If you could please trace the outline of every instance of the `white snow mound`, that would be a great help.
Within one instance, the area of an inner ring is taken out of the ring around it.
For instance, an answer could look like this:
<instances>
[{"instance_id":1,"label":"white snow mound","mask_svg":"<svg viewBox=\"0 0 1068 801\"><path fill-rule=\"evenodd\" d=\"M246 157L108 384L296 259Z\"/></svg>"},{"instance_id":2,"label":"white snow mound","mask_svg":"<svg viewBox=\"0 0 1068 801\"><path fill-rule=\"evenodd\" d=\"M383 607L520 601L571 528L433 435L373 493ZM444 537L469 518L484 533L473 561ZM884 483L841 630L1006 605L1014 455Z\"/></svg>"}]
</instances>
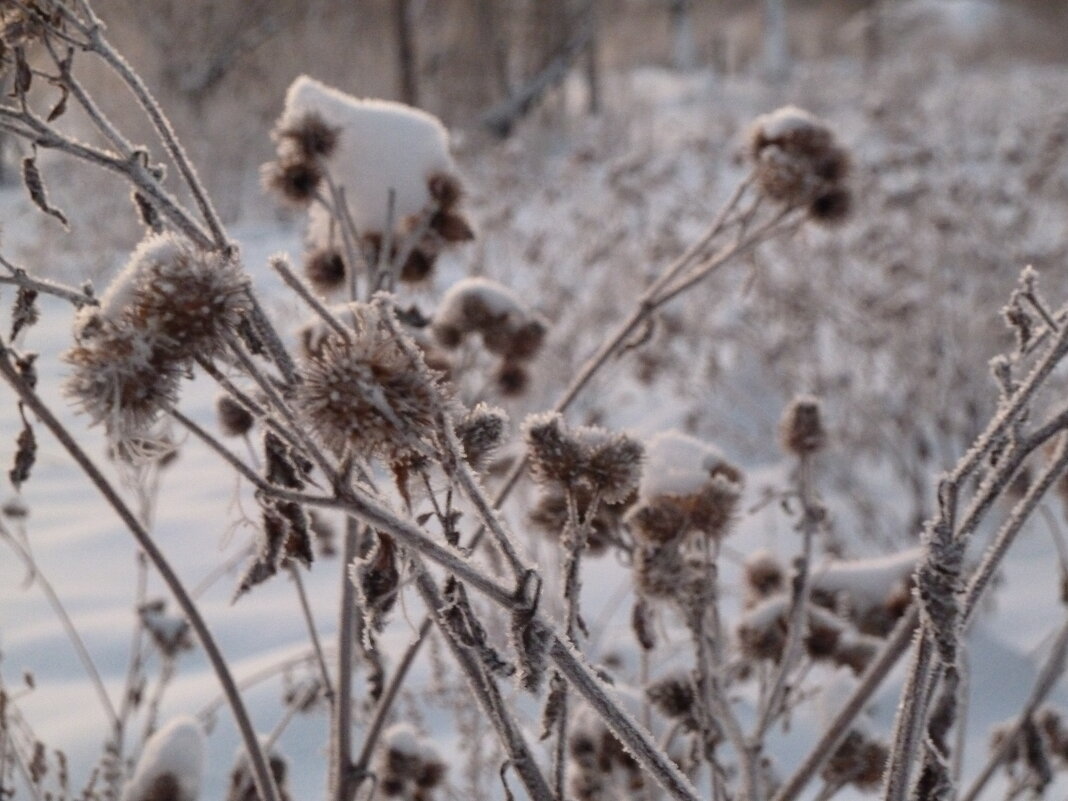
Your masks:
<instances>
[{"instance_id":1,"label":"white snow mound","mask_svg":"<svg viewBox=\"0 0 1068 801\"><path fill-rule=\"evenodd\" d=\"M422 211L431 202L426 180L435 173L456 173L454 163L449 153L449 134L437 117L400 103L375 99L357 99L307 76L299 76L289 88L280 125L292 125L307 113L316 113L329 125L339 129L338 144L326 162L334 180L345 188L347 202L360 235L384 232L387 226L390 189L395 193L393 220L397 223ZM312 239L319 244L325 243L327 216L320 206L312 206Z\"/></svg>"},{"instance_id":2,"label":"white snow mound","mask_svg":"<svg viewBox=\"0 0 1068 801\"><path fill-rule=\"evenodd\" d=\"M172 777L176 784L178 801L196 801L200 790L205 752L205 739L203 730L198 722L190 716L182 716L173 719L153 734L146 743L133 775L123 791L122 801L144 801L158 792L157 782L169 780L164 777Z\"/></svg>"}]
</instances>

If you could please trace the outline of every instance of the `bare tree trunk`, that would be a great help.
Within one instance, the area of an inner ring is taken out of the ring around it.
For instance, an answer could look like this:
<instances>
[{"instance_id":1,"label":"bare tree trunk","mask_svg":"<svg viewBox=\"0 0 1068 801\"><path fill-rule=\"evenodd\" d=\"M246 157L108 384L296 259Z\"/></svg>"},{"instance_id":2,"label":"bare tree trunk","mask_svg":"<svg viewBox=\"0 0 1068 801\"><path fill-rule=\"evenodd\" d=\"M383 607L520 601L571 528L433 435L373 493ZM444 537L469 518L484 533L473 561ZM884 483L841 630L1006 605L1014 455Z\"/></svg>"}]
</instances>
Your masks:
<instances>
[{"instance_id":1,"label":"bare tree trunk","mask_svg":"<svg viewBox=\"0 0 1068 801\"><path fill-rule=\"evenodd\" d=\"M788 76L790 68L787 35L787 24L785 4L785 0L765 0L764 37L764 66L767 77L774 81L781 81Z\"/></svg>"},{"instance_id":2,"label":"bare tree trunk","mask_svg":"<svg viewBox=\"0 0 1068 801\"><path fill-rule=\"evenodd\" d=\"M676 70L691 70L697 65L696 46L693 29L692 10L692 0L668 0L670 34L672 50L671 54L672 64Z\"/></svg>"},{"instance_id":3,"label":"bare tree trunk","mask_svg":"<svg viewBox=\"0 0 1068 801\"><path fill-rule=\"evenodd\" d=\"M400 80L400 97L404 103L414 106L419 104L417 70L417 55L415 41L415 33L412 23L412 10L410 0L394 0L394 18L397 41L398 71Z\"/></svg>"},{"instance_id":4,"label":"bare tree trunk","mask_svg":"<svg viewBox=\"0 0 1068 801\"><path fill-rule=\"evenodd\" d=\"M509 47L509 37L499 9L505 4L500 0L478 0L476 10L481 41L488 47L491 57L494 89L498 98L508 97L512 90L508 55Z\"/></svg>"},{"instance_id":5,"label":"bare tree trunk","mask_svg":"<svg viewBox=\"0 0 1068 801\"><path fill-rule=\"evenodd\" d=\"M581 23L589 27L589 38L585 53L585 70L588 94L587 99L587 107L590 114L598 114L601 108L601 88L599 34L599 20L597 0L588 0L584 14L585 18Z\"/></svg>"}]
</instances>

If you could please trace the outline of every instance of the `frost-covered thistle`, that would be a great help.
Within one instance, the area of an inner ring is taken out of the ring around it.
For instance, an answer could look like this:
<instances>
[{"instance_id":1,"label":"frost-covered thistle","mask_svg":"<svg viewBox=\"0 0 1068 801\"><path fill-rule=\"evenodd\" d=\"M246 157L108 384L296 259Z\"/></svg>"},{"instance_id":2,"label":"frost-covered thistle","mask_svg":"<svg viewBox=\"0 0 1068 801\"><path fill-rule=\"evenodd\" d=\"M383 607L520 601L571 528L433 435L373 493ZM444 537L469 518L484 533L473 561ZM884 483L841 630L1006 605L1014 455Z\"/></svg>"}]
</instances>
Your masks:
<instances>
[{"instance_id":1,"label":"frost-covered thistle","mask_svg":"<svg viewBox=\"0 0 1068 801\"><path fill-rule=\"evenodd\" d=\"M823 448L826 440L826 434L822 424L820 405L816 398L809 396L797 396L785 409L780 425L780 434L783 448L799 457L817 452Z\"/></svg>"},{"instance_id":2,"label":"frost-covered thistle","mask_svg":"<svg viewBox=\"0 0 1068 801\"><path fill-rule=\"evenodd\" d=\"M480 277L461 280L452 286L444 296L434 316L433 333L442 346L448 348L456 347L470 334L480 334L486 351L502 357L505 363L517 364L531 360L540 350L547 327L544 321L527 307L516 294L506 287L492 280Z\"/></svg>"},{"instance_id":3,"label":"frost-covered thistle","mask_svg":"<svg viewBox=\"0 0 1068 801\"><path fill-rule=\"evenodd\" d=\"M160 352L142 333L127 325L98 320L91 325L92 331L84 329L78 343L63 356L73 369L65 382L64 391L81 411L90 417L91 423L105 426L111 438L121 441L146 432L158 418L162 409L177 401L179 384L182 373L181 365Z\"/></svg>"},{"instance_id":4,"label":"frost-covered thistle","mask_svg":"<svg viewBox=\"0 0 1068 801\"><path fill-rule=\"evenodd\" d=\"M249 410L228 394L223 393L217 396L215 405L218 424L220 429L225 436L232 437L242 437L250 431L255 421L254 417Z\"/></svg>"},{"instance_id":5,"label":"frost-covered thistle","mask_svg":"<svg viewBox=\"0 0 1068 801\"><path fill-rule=\"evenodd\" d=\"M236 261L221 254L200 251L179 236L170 233L148 236L136 249L126 265L104 293L98 309L88 309L79 316L76 327L77 343L64 357L73 368L64 390L95 424L104 424L113 440L128 440L145 433L165 407L176 402L179 381L194 357L209 356L224 349L227 336L236 330L247 309L247 278Z\"/></svg>"},{"instance_id":6,"label":"frost-covered thistle","mask_svg":"<svg viewBox=\"0 0 1068 801\"><path fill-rule=\"evenodd\" d=\"M466 412L455 424L455 432L463 448L467 461L476 468L482 465L503 440L508 422L507 414L503 410L480 402L476 407Z\"/></svg>"},{"instance_id":7,"label":"frost-covered thistle","mask_svg":"<svg viewBox=\"0 0 1068 801\"><path fill-rule=\"evenodd\" d=\"M435 379L423 362L415 365L379 317L383 312L369 304L353 303L348 308L354 326L343 336L331 330L309 352L300 367L302 379L296 395L296 407L316 437L331 451L340 454L349 449L363 456L375 456L394 462L423 454L433 433L436 408L432 384Z\"/></svg>"},{"instance_id":8,"label":"frost-covered thistle","mask_svg":"<svg viewBox=\"0 0 1068 801\"><path fill-rule=\"evenodd\" d=\"M144 336L153 348L174 359L185 359L212 354L223 349L226 335L235 331L247 309L248 280L237 261L222 254L199 250L186 240L172 233L149 235L135 250L124 269L114 279L102 297L99 311L91 311L85 325L97 314L115 325L127 325Z\"/></svg>"},{"instance_id":9,"label":"frost-covered thistle","mask_svg":"<svg viewBox=\"0 0 1068 801\"><path fill-rule=\"evenodd\" d=\"M850 171L849 153L837 143L834 133L826 122L799 108L786 106L756 119L750 129L749 142L750 156L753 161L757 184L762 194L774 201L792 206L807 206L810 216L816 221L828 224L838 223L846 218L851 208L851 195L844 183Z\"/></svg>"},{"instance_id":10,"label":"frost-covered thistle","mask_svg":"<svg viewBox=\"0 0 1068 801\"><path fill-rule=\"evenodd\" d=\"M528 417L524 427L532 474L538 482L549 485L558 485L572 491L581 489L609 504L618 504L630 497L635 490L641 477L644 449L638 441L624 434L614 433L598 427L567 427L559 413L551 412Z\"/></svg>"}]
</instances>

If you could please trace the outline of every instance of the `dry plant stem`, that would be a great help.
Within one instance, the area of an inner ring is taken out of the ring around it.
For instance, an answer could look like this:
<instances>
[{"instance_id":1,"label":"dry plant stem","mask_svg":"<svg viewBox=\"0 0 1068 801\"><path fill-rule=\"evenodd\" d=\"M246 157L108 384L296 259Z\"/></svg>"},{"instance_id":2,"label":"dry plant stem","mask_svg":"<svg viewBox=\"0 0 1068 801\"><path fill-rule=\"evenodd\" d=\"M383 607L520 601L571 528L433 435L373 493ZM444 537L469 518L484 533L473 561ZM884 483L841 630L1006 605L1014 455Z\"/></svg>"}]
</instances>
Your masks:
<instances>
[{"instance_id":1,"label":"dry plant stem","mask_svg":"<svg viewBox=\"0 0 1068 801\"><path fill-rule=\"evenodd\" d=\"M918 610L913 605L895 627L885 642L880 652L862 675L852 693L825 729L823 734L798 768L781 786L771 801L794 801L822 768L849 731L852 723L862 711L911 643L918 620Z\"/></svg>"},{"instance_id":2,"label":"dry plant stem","mask_svg":"<svg viewBox=\"0 0 1068 801\"><path fill-rule=\"evenodd\" d=\"M530 570L521 558L494 504L487 495L465 459L443 397L436 387L432 385L428 387L432 394L436 409L436 421L441 443L445 449L442 465L451 479L457 483L474 506L483 527L492 534L496 543L507 559L517 582L522 583ZM398 345L413 364L419 364L423 358L415 349L407 335L399 329L394 313L392 296L384 293L376 293L374 303L388 312L382 318Z\"/></svg>"},{"instance_id":3,"label":"dry plant stem","mask_svg":"<svg viewBox=\"0 0 1068 801\"><path fill-rule=\"evenodd\" d=\"M641 728L610 696L608 690L572 648L560 637L553 633L549 652L550 657L556 667L569 683L590 705L630 753L665 791L677 801L698 801L699 795L690 781L673 762L660 752L655 741L648 732Z\"/></svg>"},{"instance_id":4,"label":"dry plant stem","mask_svg":"<svg viewBox=\"0 0 1068 801\"><path fill-rule=\"evenodd\" d=\"M298 655L282 659L243 678L237 682L238 690L245 691L283 673L291 668L303 665L312 665L316 658L310 647ZM195 717L204 722L208 721L218 709L226 704L226 699L224 695L220 694L202 707L195 713Z\"/></svg>"},{"instance_id":5,"label":"dry plant stem","mask_svg":"<svg viewBox=\"0 0 1068 801\"><path fill-rule=\"evenodd\" d=\"M144 627L141 615L136 615L130 646L129 659L123 686L123 693L119 711L118 720L113 732L114 759L116 768L121 762L125 745L125 728L133 708L134 688L143 671L144 655L142 647L142 639ZM136 555L137 571L137 581L135 594L136 608L140 609L145 600L147 589L147 578L148 568L146 556L143 551L138 550ZM116 769L110 777L105 770L105 787L111 798L117 798L119 794L118 782L121 778L121 772Z\"/></svg>"},{"instance_id":6,"label":"dry plant stem","mask_svg":"<svg viewBox=\"0 0 1068 801\"><path fill-rule=\"evenodd\" d=\"M55 296L70 302L77 308L92 305L98 305L98 300L82 292L51 281L31 277L23 271L19 270L14 274L10 276L0 276L0 285L12 285L46 294Z\"/></svg>"},{"instance_id":7,"label":"dry plant stem","mask_svg":"<svg viewBox=\"0 0 1068 801\"><path fill-rule=\"evenodd\" d=\"M303 581L300 574L299 569L296 565L290 564L290 571L298 597L301 609L308 631L312 646L320 672L320 677L323 682L324 693L327 699L332 702L334 697L334 689L325 660L325 656L309 603Z\"/></svg>"},{"instance_id":8,"label":"dry plant stem","mask_svg":"<svg viewBox=\"0 0 1068 801\"><path fill-rule=\"evenodd\" d=\"M417 573L416 585L423 600L436 619L438 627L456 661L465 674L472 692L483 711L490 719L507 754L513 768L523 783L532 801L554 801L554 796L525 740L522 731L510 714L495 681L472 651L456 639L447 621L442 614L445 604L435 583L417 557L413 557Z\"/></svg>"},{"instance_id":9,"label":"dry plant stem","mask_svg":"<svg viewBox=\"0 0 1068 801\"><path fill-rule=\"evenodd\" d=\"M26 385L10 361L7 350L0 345L0 374L24 403L52 433L119 516L159 573L195 632L226 694L251 764L251 771L262 801L280 801L280 796L266 759L228 666L197 606L166 558L133 513L84 451L33 390Z\"/></svg>"},{"instance_id":10,"label":"dry plant stem","mask_svg":"<svg viewBox=\"0 0 1068 801\"><path fill-rule=\"evenodd\" d=\"M98 670L85 644L61 600L48 580L36 564L32 557L14 537L8 534L2 523L0 523L0 539L4 540L23 564L34 582L38 585L63 627L99 699L103 710L113 728L120 726L120 718L108 694Z\"/></svg>"},{"instance_id":11,"label":"dry plant stem","mask_svg":"<svg viewBox=\"0 0 1068 801\"><path fill-rule=\"evenodd\" d=\"M429 539L416 522L399 517L380 500L354 487L340 489L339 495L333 497L309 495L282 488L268 482L242 462L196 423L174 408L169 408L168 413L206 444L254 485L269 496L305 505L341 510L376 529L392 535L404 544L427 557L506 608L515 608L519 603L512 592L485 575L467 561L459 551L441 545Z\"/></svg>"},{"instance_id":12,"label":"dry plant stem","mask_svg":"<svg viewBox=\"0 0 1068 801\"><path fill-rule=\"evenodd\" d=\"M362 262L370 275L370 265L358 245L359 235L348 208L343 189L337 185L328 169L324 165L323 173L330 195L330 201L319 196L318 201L323 205L339 227L345 252L349 275L349 298L354 301L358 296L357 259Z\"/></svg>"},{"instance_id":13,"label":"dry plant stem","mask_svg":"<svg viewBox=\"0 0 1068 801\"><path fill-rule=\"evenodd\" d=\"M788 616L788 631L782 658L773 679L757 724L750 741L755 745L761 742L765 733L782 710L788 689L789 675L800 655L804 633L807 628L807 610L811 593L810 570L813 542L818 529L820 515L812 484L812 455L807 453L800 456L798 474L798 493L801 506L801 519L799 525L802 537L802 548L796 563L796 574L793 580L793 596Z\"/></svg>"},{"instance_id":14,"label":"dry plant stem","mask_svg":"<svg viewBox=\"0 0 1068 801\"><path fill-rule=\"evenodd\" d=\"M396 192L391 186L387 192L386 222L382 240L376 262L369 277L369 283L372 293L381 289L392 291L393 266L390 259L390 252L393 248L396 206ZM384 283L383 276L387 279Z\"/></svg>"},{"instance_id":15,"label":"dry plant stem","mask_svg":"<svg viewBox=\"0 0 1068 801\"><path fill-rule=\"evenodd\" d=\"M290 288L336 333L347 341L351 341L352 335L351 329L342 324L322 303L312 292L308 286L296 275L291 270L284 255L280 254L270 258L270 265Z\"/></svg>"},{"instance_id":16,"label":"dry plant stem","mask_svg":"<svg viewBox=\"0 0 1068 801\"><path fill-rule=\"evenodd\" d=\"M307 428L299 424L290 405L279 395L272 381L260 371L253 359L237 339L227 336L227 342L229 349L237 358L241 366L265 394L272 407L282 416L291 431L301 443L301 448L315 463L328 479L336 482L336 472L330 462L305 432Z\"/></svg>"},{"instance_id":17,"label":"dry plant stem","mask_svg":"<svg viewBox=\"0 0 1068 801\"><path fill-rule=\"evenodd\" d=\"M1012 727L1005 735L982 770L969 787L960 797L960 801L977 801L988 782L1016 744L1023 727L1032 717L1054 688L1064 673L1068 654L1068 623L1064 623L1061 628L1052 646L1050 654L1037 679L1028 699Z\"/></svg>"},{"instance_id":18,"label":"dry plant stem","mask_svg":"<svg viewBox=\"0 0 1068 801\"><path fill-rule=\"evenodd\" d=\"M163 215L169 219L179 230L200 247L210 249L214 246L211 238L189 215L174 198L164 190L136 153L127 159L66 137L28 111L17 111L0 105L0 128L44 148L58 150L79 159L124 176L156 204Z\"/></svg>"},{"instance_id":19,"label":"dry plant stem","mask_svg":"<svg viewBox=\"0 0 1068 801\"><path fill-rule=\"evenodd\" d=\"M359 523L350 517L346 521L346 529L343 543L337 650L337 688L336 703L332 706L329 791L332 801L352 801L357 785L352 767L352 683L351 676L354 660L354 645L353 614L355 607L355 587L349 576L348 570L357 555Z\"/></svg>"},{"instance_id":20,"label":"dry plant stem","mask_svg":"<svg viewBox=\"0 0 1068 801\"><path fill-rule=\"evenodd\" d=\"M65 65L62 57L56 52L50 37L46 36L44 42L54 63L60 72L59 77L60 81L70 92L89 117L96 128L105 136L121 155L127 158L133 149L133 145L128 141L107 117L84 89L79 81L74 77L71 65Z\"/></svg>"},{"instance_id":21,"label":"dry plant stem","mask_svg":"<svg viewBox=\"0 0 1068 801\"><path fill-rule=\"evenodd\" d=\"M433 625L433 616L426 615L415 637L406 649L392 675L375 710L373 718L368 726L360 753L354 764L354 773L358 782L367 777L367 769L374 754L374 750L385 724L393 704L400 690L406 675L420 648L421 643L428 635Z\"/></svg>"},{"instance_id":22,"label":"dry plant stem","mask_svg":"<svg viewBox=\"0 0 1068 801\"><path fill-rule=\"evenodd\" d=\"M1047 492L1068 467L1068 437L1062 437L1052 461L1029 488L1022 499L1014 506L1010 515L998 532L993 542L975 571L965 591L962 615L965 622L974 614L983 595L1008 550Z\"/></svg>"},{"instance_id":23,"label":"dry plant stem","mask_svg":"<svg viewBox=\"0 0 1068 801\"><path fill-rule=\"evenodd\" d=\"M225 250L229 245L218 217L187 155L179 142L169 121L139 75L102 35L102 24L86 2L85 8L90 17L90 26L82 32L87 36L91 49L105 60L126 84L136 98L155 128L171 158L181 174L209 228L216 249Z\"/></svg>"},{"instance_id":24,"label":"dry plant stem","mask_svg":"<svg viewBox=\"0 0 1068 801\"><path fill-rule=\"evenodd\" d=\"M282 342L281 338L274 326L263 310L256 294L250 287L247 296L251 306L250 313L253 325L260 335L272 361L282 374L286 382L290 385L296 384L299 380L295 364Z\"/></svg>"},{"instance_id":25,"label":"dry plant stem","mask_svg":"<svg viewBox=\"0 0 1068 801\"><path fill-rule=\"evenodd\" d=\"M929 525L929 530L936 531L941 527L950 526L955 540L960 541L971 533L997 494L996 489L1011 478L1004 468L999 468L984 480L963 521L959 525L955 522L957 494L965 479L976 470L991 449L1016 423L1038 389L1068 352L1068 326L1061 329L1026 377L993 418L973 446L941 484L940 495L943 499L939 513ZM917 648L895 723L894 745L888 765L884 801L903 801L908 790L909 767L915 757L928 699L916 690L931 685L930 676L936 672L932 632L925 621L920 630ZM1030 490L1014 511L1021 510L1031 495Z\"/></svg>"}]
</instances>

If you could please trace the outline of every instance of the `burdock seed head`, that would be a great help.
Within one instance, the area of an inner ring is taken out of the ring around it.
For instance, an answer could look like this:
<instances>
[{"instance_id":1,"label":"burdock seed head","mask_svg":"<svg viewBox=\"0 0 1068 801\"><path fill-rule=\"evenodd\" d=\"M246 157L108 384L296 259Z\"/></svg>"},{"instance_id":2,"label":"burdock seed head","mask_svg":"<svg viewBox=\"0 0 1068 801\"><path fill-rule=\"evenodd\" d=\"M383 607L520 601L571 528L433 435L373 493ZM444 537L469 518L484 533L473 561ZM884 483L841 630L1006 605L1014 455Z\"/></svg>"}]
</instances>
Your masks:
<instances>
[{"instance_id":1,"label":"burdock seed head","mask_svg":"<svg viewBox=\"0 0 1068 801\"><path fill-rule=\"evenodd\" d=\"M234 437L244 436L248 433L254 424L255 418L244 406L228 394L220 394L216 399L216 414L220 429L225 436Z\"/></svg>"},{"instance_id":2,"label":"burdock seed head","mask_svg":"<svg viewBox=\"0 0 1068 801\"><path fill-rule=\"evenodd\" d=\"M312 288L321 295L329 295L339 290L345 285L346 267L343 257L337 248L316 248L308 252L305 257L304 266L305 274Z\"/></svg>"},{"instance_id":3,"label":"burdock seed head","mask_svg":"<svg viewBox=\"0 0 1068 801\"><path fill-rule=\"evenodd\" d=\"M330 125L316 112L307 112L286 126L276 129L273 134L282 149L288 144L302 159L313 160L320 157L327 158L335 151L341 129Z\"/></svg>"},{"instance_id":4,"label":"burdock seed head","mask_svg":"<svg viewBox=\"0 0 1068 801\"><path fill-rule=\"evenodd\" d=\"M322 169L312 160L284 158L264 165L261 172L263 184L265 188L276 193L292 204L302 206L309 204L315 197L323 177Z\"/></svg>"},{"instance_id":5,"label":"burdock seed head","mask_svg":"<svg viewBox=\"0 0 1068 801\"><path fill-rule=\"evenodd\" d=\"M102 297L99 315L114 325L128 327L144 336L153 350L160 356L181 359L210 355L223 349L227 335L236 331L248 307L248 279L235 259L226 255L199 250L186 240L171 233L149 235L134 251L122 272L115 278ZM81 330L87 331L85 321Z\"/></svg>"},{"instance_id":6,"label":"burdock seed head","mask_svg":"<svg viewBox=\"0 0 1068 801\"><path fill-rule=\"evenodd\" d=\"M789 205L807 205L813 217L824 222L837 222L844 218L850 209L848 192L841 188L850 170L850 159L847 151L838 145L829 124L811 114L791 105L757 118L750 130L749 148L758 187L763 194L771 200Z\"/></svg>"},{"instance_id":7,"label":"burdock seed head","mask_svg":"<svg viewBox=\"0 0 1068 801\"><path fill-rule=\"evenodd\" d=\"M812 396L797 396L787 407L781 420L780 429L782 444L785 450L799 457L817 452L825 446L826 436L821 419L820 402Z\"/></svg>"},{"instance_id":8,"label":"burdock seed head","mask_svg":"<svg viewBox=\"0 0 1068 801\"><path fill-rule=\"evenodd\" d=\"M504 436L508 420L506 413L501 409L480 402L475 408L465 413L455 424L455 432L462 446L468 462L477 467L483 463L500 444Z\"/></svg>"},{"instance_id":9,"label":"burdock seed head","mask_svg":"<svg viewBox=\"0 0 1068 801\"><path fill-rule=\"evenodd\" d=\"M545 483L557 483L567 486L579 478L585 465L586 453L582 443L566 428L560 413L549 412L529 417L523 427L529 455L532 474L537 481Z\"/></svg>"},{"instance_id":10,"label":"burdock seed head","mask_svg":"<svg viewBox=\"0 0 1068 801\"><path fill-rule=\"evenodd\" d=\"M328 449L340 454L349 448L363 456L378 456L392 462L417 457L426 450L426 443L433 433L436 408L432 376L422 361L415 365L379 316L385 312L366 304L349 304L355 325L347 337L331 332L301 365L302 380L296 395L297 408L313 433Z\"/></svg>"},{"instance_id":11,"label":"burdock seed head","mask_svg":"<svg viewBox=\"0 0 1068 801\"><path fill-rule=\"evenodd\" d=\"M115 324L97 317L92 324L93 336L84 338L63 356L72 367L63 391L90 419L93 424L104 424L111 439L123 441L140 437L155 423L162 411L177 401L182 366L155 349L145 336L127 324Z\"/></svg>"}]
</instances>

